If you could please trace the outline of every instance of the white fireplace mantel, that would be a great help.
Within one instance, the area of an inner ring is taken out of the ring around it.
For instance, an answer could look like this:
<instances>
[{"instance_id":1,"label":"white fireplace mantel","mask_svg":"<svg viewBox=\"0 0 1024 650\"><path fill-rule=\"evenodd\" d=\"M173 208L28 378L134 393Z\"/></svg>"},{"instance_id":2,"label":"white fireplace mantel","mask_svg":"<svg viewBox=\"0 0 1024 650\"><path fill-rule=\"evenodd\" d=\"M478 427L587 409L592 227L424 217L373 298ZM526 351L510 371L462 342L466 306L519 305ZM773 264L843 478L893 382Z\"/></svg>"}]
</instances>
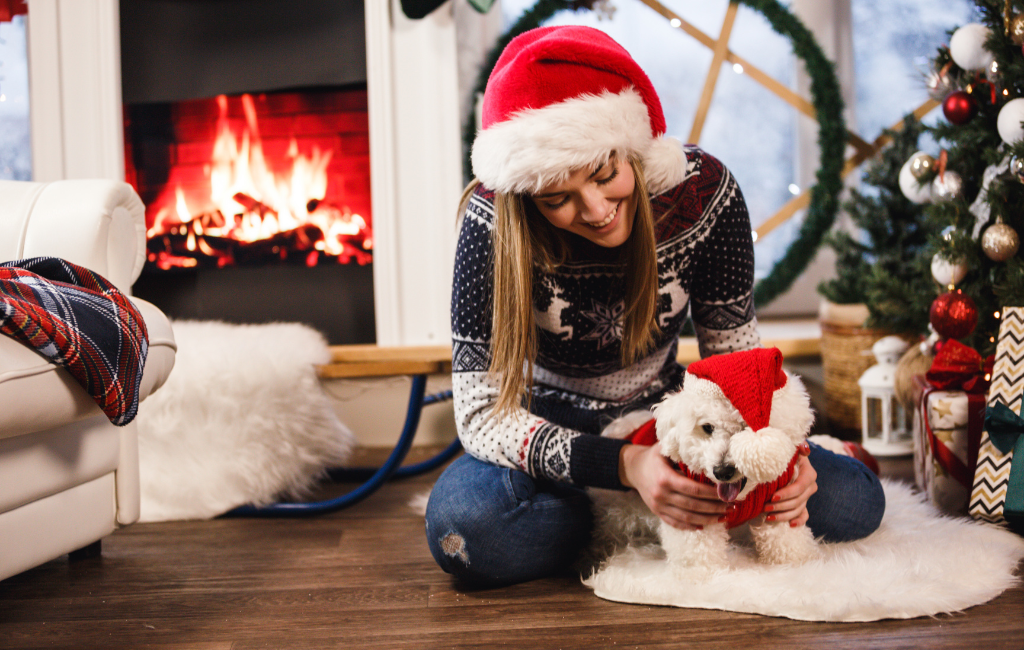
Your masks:
<instances>
[{"instance_id":1,"label":"white fireplace mantel","mask_svg":"<svg viewBox=\"0 0 1024 650\"><path fill-rule=\"evenodd\" d=\"M374 288L377 344L391 346L444 344L450 339L449 302L455 231L455 212L462 181L455 29L450 3L420 21L406 19L397 0L365 0L365 10L374 238ZM34 180L49 181L70 178L125 178L121 84L118 0L30 0L28 20L33 169Z\"/></svg>"}]
</instances>

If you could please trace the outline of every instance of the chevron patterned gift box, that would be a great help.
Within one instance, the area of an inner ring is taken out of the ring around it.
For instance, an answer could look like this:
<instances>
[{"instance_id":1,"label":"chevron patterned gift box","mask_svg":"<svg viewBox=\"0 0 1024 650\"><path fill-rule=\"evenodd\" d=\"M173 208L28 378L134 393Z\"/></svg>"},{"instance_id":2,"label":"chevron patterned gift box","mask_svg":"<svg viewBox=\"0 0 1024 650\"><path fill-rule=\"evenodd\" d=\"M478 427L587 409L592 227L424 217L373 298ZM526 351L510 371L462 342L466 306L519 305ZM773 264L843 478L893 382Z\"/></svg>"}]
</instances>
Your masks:
<instances>
[{"instance_id":1,"label":"chevron patterned gift box","mask_svg":"<svg viewBox=\"0 0 1024 650\"><path fill-rule=\"evenodd\" d=\"M1019 417L1024 399L1024 307L1005 307L1003 311L991 384L988 395L985 426L980 445L968 513L976 518L997 523L1005 523L1016 532L1024 534L1024 434L1024 418Z\"/></svg>"}]
</instances>

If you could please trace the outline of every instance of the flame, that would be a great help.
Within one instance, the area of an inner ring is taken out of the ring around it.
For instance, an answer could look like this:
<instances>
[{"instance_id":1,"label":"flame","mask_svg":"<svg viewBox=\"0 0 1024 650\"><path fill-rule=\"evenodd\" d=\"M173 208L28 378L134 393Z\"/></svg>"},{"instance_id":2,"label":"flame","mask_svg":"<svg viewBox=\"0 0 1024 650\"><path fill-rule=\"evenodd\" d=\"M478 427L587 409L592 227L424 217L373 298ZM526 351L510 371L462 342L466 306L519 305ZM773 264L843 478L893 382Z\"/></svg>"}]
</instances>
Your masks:
<instances>
[{"instance_id":1,"label":"flame","mask_svg":"<svg viewBox=\"0 0 1024 650\"><path fill-rule=\"evenodd\" d=\"M295 138L291 137L285 159L288 169L275 173L265 157L253 98L247 94L240 97L246 124L239 134L234 131L228 117L229 100L226 95L217 96L218 115L215 140L208 168L210 192L208 197L187 197L181 185L175 185L173 201L164 201L147 233L149 239L173 232L185 236L187 250L213 256L223 256L206 242L207 237L218 237L251 243L312 224L323 233L323 239L315 243L317 255L307 254L307 263L314 262L323 254L336 257L343 262L354 256L361 260L369 258L360 254L353 241L366 252L372 249L369 227L362 216L326 200L328 188L327 169L333 154L314 145L308 154L302 153ZM179 265L182 258L169 253L150 257L162 267Z\"/></svg>"}]
</instances>

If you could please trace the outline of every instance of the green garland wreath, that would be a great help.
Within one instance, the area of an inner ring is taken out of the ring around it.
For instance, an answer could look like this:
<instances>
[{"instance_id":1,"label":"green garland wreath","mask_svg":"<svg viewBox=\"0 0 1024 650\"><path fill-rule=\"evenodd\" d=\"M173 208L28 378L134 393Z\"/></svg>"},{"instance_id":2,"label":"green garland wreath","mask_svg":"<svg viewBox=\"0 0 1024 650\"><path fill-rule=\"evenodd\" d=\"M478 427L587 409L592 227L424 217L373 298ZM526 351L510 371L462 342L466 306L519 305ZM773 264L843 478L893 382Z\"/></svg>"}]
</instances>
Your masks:
<instances>
[{"instance_id":1,"label":"green garland wreath","mask_svg":"<svg viewBox=\"0 0 1024 650\"><path fill-rule=\"evenodd\" d=\"M818 143L820 150L819 166L806 215L796 239L767 276L757 283L754 290L755 305L764 306L786 291L805 269L817 251L824 236L833 225L839 206L839 195L842 189L841 173L843 168L846 133L841 92L832 63L827 59L811 33L798 18L776 0L739 0L740 3L760 12L776 32L789 38L795 54L802 60L811 79L811 94L819 125ZM558 11L589 9L589 3L578 0L538 0L497 42L482 67L474 89L474 96L484 92L488 78L505 46L519 34L539 26ZM475 118L471 113L463 129L464 169L471 170L470 154L476 133Z\"/></svg>"}]
</instances>

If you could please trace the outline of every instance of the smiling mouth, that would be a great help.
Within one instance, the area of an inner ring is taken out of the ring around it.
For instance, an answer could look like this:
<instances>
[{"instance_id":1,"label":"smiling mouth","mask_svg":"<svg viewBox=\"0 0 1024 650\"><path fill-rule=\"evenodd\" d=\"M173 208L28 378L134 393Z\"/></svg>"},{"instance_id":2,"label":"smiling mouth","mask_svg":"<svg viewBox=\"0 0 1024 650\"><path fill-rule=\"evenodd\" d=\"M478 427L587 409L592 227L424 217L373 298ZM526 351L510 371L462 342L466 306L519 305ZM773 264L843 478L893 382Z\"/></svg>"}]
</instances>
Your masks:
<instances>
[{"instance_id":1,"label":"smiling mouth","mask_svg":"<svg viewBox=\"0 0 1024 650\"><path fill-rule=\"evenodd\" d=\"M605 219L600 222L596 223L587 223L591 228L598 229L605 227L613 221L618 211L621 201L617 203L615 208Z\"/></svg>"}]
</instances>

